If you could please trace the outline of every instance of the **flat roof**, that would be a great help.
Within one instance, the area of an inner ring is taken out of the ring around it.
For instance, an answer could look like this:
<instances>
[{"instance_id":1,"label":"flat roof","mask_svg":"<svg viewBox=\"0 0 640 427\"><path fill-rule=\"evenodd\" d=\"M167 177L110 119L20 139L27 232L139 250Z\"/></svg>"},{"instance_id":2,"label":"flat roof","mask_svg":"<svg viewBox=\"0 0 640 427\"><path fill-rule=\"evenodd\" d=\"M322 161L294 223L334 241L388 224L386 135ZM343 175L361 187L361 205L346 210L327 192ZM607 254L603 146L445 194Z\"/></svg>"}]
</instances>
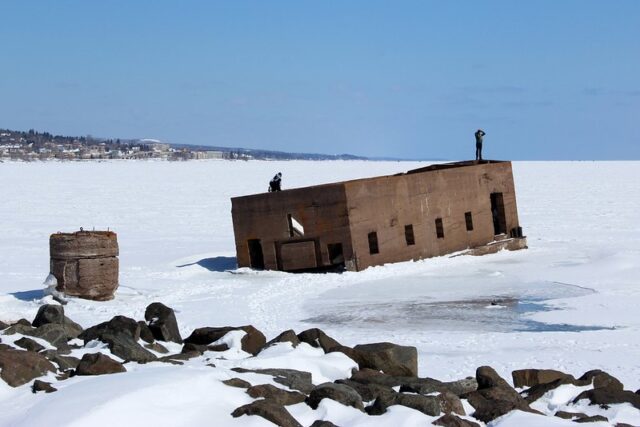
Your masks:
<instances>
[{"instance_id":1,"label":"flat roof","mask_svg":"<svg viewBox=\"0 0 640 427\"><path fill-rule=\"evenodd\" d=\"M481 165L499 163L504 163L509 162L504 160L486 160L476 161L471 160L467 161L463 161L444 163L434 164L421 168L411 170L390 175L384 175L362 178L358 178L350 180L333 182L302 187L295 187L282 190L279 192L272 193L268 192L232 197L231 199L238 199L256 197L265 197L274 196L278 193L284 193L303 190L305 189L341 185L346 183L371 180L388 177L396 177L413 174L427 172Z\"/></svg>"}]
</instances>

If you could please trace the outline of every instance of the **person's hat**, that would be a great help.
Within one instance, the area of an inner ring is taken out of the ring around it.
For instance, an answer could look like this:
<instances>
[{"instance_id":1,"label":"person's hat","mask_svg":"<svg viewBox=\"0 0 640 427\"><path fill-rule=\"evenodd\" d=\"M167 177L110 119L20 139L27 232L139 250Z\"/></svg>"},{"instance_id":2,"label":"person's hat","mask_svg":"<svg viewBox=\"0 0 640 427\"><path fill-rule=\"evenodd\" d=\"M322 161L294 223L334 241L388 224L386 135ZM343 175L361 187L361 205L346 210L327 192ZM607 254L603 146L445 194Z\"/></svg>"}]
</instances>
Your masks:
<instances>
[{"instance_id":1,"label":"person's hat","mask_svg":"<svg viewBox=\"0 0 640 427\"><path fill-rule=\"evenodd\" d=\"M277 173L278 176L282 176L282 173L280 172Z\"/></svg>"}]
</instances>

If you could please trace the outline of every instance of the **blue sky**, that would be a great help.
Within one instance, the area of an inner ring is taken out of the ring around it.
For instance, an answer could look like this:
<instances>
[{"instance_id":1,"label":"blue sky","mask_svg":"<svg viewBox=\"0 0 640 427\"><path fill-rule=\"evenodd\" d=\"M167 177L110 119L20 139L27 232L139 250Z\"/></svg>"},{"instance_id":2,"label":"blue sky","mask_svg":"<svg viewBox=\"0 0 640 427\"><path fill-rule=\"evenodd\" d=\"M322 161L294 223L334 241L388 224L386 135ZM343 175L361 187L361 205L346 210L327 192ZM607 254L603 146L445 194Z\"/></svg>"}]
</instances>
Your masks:
<instances>
[{"instance_id":1,"label":"blue sky","mask_svg":"<svg viewBox=\"0 0 640 427\"><path fill-rule=\"evenodd\" d=\"M334 154L341 153L386 157L466 159L474 156L473 132L478 128L485 129L485 157L500 159L640 159L640 1L393 1L65 1L5 1L0 2L0 127L24 130L32 128L57 134L131 138L156 138L171 142Z\"/></svg>"}]
</instances>

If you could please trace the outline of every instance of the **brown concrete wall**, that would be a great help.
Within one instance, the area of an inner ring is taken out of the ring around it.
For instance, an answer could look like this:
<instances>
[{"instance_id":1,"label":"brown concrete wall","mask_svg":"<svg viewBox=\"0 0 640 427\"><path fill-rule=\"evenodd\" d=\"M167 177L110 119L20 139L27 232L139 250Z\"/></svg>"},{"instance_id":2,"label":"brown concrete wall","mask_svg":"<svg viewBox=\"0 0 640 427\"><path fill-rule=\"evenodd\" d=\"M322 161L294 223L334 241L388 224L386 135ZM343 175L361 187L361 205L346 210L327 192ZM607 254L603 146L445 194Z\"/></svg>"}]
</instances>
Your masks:
<instances>
[{"instance_id":1,"label":"brown concrete wall","mask_svg":"<svg viewBox=\"0 0 640 427\"><path fill-rule=\"evenodd\" d=\"M499 192L503 194L507 233L519 224L518 220L514 186L510 161L475 165L345 182L356 269L360 270L373 265L431 257L485 244L494 240L494 232L490 196L491 192ZM369 254L368 233L377 232L379 254ZM415 245L407 246L405 238L405 227L408 223L413 226ZM437 238L435 218L442 218L445 238ZM472 214L474 231L466 231L465 214L469 210Z\"/></svg>"},{"instance_id":2,"label":"brown concrete wall","mask_svg":"<svg viewBox=\"0 0 640 427\"><path fill-rule=\"evenodd\" d=\"M344 183L332 184L232 198L232 211L238 267L250 267L248 239L261 239L265 269L281 269L296 270L305 268L313 259L312 250L317 249L317 260L315 267L330 266L327 244L342 243L345 256L351 257L351 246L344 188ZM291 215L304 226L304 236L290 237L287 214ZM281 260L276 257L279 251Z\"/></svg>"}]
</instances>

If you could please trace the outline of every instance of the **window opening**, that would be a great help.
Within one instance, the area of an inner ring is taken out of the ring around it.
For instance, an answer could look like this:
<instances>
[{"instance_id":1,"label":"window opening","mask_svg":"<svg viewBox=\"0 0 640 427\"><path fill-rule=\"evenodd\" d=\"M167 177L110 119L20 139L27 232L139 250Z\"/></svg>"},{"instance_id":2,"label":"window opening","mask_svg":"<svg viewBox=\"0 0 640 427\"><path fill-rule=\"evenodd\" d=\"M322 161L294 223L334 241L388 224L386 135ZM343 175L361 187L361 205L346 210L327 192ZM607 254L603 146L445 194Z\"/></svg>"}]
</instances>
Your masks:
<instances>
[{"instance_id":1,"label":"window opening","mask_svg":"<svg viewBox=\"0 0 640 427\"><path fill-rule=\"evenodd\" d=\"M465 212L465 217L466 227L467 231L472 231L473 229L473 224L472 213L470 212Z\"/></svg>"},{"instance_id":2,"label":"window opening","mask_svg":"<svg viewBox=\"0 0 640 427\"><path fill-rule=\"evenodd\" d=\"M436 230L437 238L444 238L444 230L442 218L436 218L435 221Z\"/></svg>"},{"instance_id":3,"label":"window opening","mask_svg":"<svg viewBox=\"0 0 640 427\"><path fill-rule=\"evenodd\" d=\"M379 252L378 242L377 233L375 232L370 232L368 235L369 250L370 254L378 254Z\"/></svg>"},{"instance_id":4,"label":"window opening","mask_svg":"<svg viewBox=\"0 0 640 427\"><path fill-rule=\"evenodd\" d=\"M407 246L415 245L415 241L412 223L408 225L405 225L405 238Z\"/></svg>"}]
</instances>

